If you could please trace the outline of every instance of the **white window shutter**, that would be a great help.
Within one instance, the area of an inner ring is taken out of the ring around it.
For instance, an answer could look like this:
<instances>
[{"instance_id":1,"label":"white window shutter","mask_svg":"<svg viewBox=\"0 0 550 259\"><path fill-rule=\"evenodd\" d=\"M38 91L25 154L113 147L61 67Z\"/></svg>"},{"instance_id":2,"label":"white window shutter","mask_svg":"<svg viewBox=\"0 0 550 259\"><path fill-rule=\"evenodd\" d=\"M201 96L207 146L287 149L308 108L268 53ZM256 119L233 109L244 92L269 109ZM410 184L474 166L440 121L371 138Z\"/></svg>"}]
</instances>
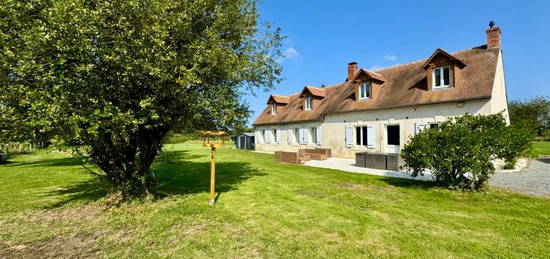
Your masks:
<instances>
[{"instance_id":1,"label":"white window shutter","mask_svg":"<svg viewBox=\"0 0 550 259\"><path fill-rule=\"evenodd\" d=\"M321 127L319 126L317 126L316 131L317 131L316 134L316 143L317 145L321 145Z\"/></svg>"},{"instance_id":2,"label":"white window shutter","mask_svg":"<svg viewBox=\"0 0 550 259\"><path fill-rule=\"evenodd\" d=\"M374 127L372 126L367 126L367 146L370 147L374 147L376 144L376 132Z\"/></svg>"},{"instance_id":3,"label":"white window shutter","mask_svg":"<svg viewBox=\"0 0 550 259\"><path fill-rule=\"evenodd\" d=\"M265 142L266 144L270 144L271 142L271 130L266 130L265 133Z\"/></svg>"},{"instance_id":4,"label":"white window shutter","mask_svg":"<svg viewBox=\"0 0 550 259\"><path fill-rule=\"evenodd\" d=\"M351 126L346 126L345 131L345 139L346 147L352 147L353 145L353 127Z\"/></svg>"},{"instance_id":5,"label":"white window shutter","mask_svg":"<svg viewBox=\"0 0 550 259\"><path fill-rule=\"evenodd\" d=\"M279 144L280 144L281 140L281 135L280 137L281 130L276 130L276 143Z\"/></svg>"},{"instance_id":6,"label":"white window shutter","mask_svg":"<svg viewBox=\"0 0 550 259\"><path fill-rule=\"evenodd\" d=\"M426 129L426 124L424 123L416 123L415 126L415 135L419 133L423 130Z\"/></svg>"},{"instance_id":7,"label":"white window shutter","mask_svg":"<svg viewBox=\"0 0 550 259\"><path fill-rule=\"evenodd\" d=\"M309 142L309 132L307 128L303 128L304 134L304 143L306 146Z\"/></svg>"},{"instance_id":8,"label":"white window shutter","mask_svg":"<svg viewBox=\"0 0 550 259\"><path fill-rule=\"evenodd\" d=\"M292 139L293 131L292 129L288 129L287 132L287 144L292 144Z\"/></svg>"},{"instance_id":9,"label":"white window shutter","mask_svg":"<svg viewBox=\"0 0 550 259\"><path fill-rule=\"evenodd\" d=\"M257 130L255 133L255 143L258 144L259 144L260 138L260 132Z\"/></svg>"}]
</instances>

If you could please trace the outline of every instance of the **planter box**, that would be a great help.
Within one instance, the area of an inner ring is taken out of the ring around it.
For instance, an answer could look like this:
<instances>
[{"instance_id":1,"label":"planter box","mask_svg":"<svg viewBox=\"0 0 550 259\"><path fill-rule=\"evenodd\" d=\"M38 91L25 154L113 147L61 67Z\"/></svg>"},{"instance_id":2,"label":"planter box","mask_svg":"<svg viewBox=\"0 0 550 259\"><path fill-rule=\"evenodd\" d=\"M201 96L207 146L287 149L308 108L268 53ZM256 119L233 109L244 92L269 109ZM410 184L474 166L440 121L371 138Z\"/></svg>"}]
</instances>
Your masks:
<instances>
[{"instance_id":1,"label":"planter box","mask_svg":"<svg viewBox=\"0 0 550 259\"><path fill-rule=\"evenodd\" d=\"M4 153L0 153L0 164L6 163L8 158L8 155Z\"/></svg>"},{"instance_id":2,"label":"planter box","mask_svg":"<svg viewBox=\"0 0 550 259\"><path fill-rule=\"evenodd\" d=\"M400 155L396 154L390 154L386 155L386 168L387 170L398 171L400 170L403 165L404 167L404 161L402 157Z\"/></svg>"},{"instance_id":3,"label":"planter box","mask_svg":"<svg viewBox=\"0 0 550 259\"><path fill-rule=\"evenodd\" d=\"M397 154L374 153L364 152L359 152L355 154L356 160L356 166L376 169L398 171L404 163L402 158Z\"/></svg>"}]
</instances>

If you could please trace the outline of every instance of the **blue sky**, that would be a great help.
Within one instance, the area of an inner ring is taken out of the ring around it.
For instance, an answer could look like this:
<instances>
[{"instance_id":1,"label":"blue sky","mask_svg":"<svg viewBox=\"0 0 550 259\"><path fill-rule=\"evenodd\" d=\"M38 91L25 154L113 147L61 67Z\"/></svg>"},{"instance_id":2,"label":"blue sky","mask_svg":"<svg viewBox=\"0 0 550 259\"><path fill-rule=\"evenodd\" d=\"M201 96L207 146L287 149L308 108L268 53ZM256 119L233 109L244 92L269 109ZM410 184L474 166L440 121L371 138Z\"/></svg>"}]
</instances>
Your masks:
<instances>
[{"instance_id":1,"label":"blue sky","mask_svg":"<svg viewBox=\"0 0 550 259\"><path fill-rule=\"evenodd\" d=\"M320 86L321 84L330 85L342 82L346 76L347 63L351 61L359 62L359 68L376 69L426 58L438 47L451 52L486 44L485 32L491 19L502 29L502 41L508 96L510 100L524 99L539 95L550 96L550 1L500 1L496 0L466 1L368 1L364 0L346 1L317 0L317 1L264 0L260 5L260 19L281 28L283 33L287 38L283 43L283 49L287 55L282 61L284 81L268 92L259 91L254 95L249 95L245 98L254 112L248 122L253 122L257 115L265 108L268 96L272 93L284 95L298 92L306 85Z\"/></svg>"}]
</instances>

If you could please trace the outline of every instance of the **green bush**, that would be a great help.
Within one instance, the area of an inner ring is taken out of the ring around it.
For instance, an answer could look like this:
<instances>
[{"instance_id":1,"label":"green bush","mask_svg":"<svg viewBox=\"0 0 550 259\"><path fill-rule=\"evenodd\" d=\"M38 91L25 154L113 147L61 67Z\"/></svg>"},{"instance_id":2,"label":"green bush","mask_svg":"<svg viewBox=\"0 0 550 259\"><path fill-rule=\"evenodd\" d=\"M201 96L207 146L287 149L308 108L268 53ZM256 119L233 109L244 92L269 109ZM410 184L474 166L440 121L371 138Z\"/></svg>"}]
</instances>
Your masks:
<instances>
[{"instance_id":1,"label":"green bush","mask_svg":"<svg viewBox=\"0 0 550 259\"><path fill-rule=\"evenodd\" d=\"M436 177L436 182L451 189L470 190L479 190L483 188L490 176L496 170L490 160L497 158L504 159L509 165L513 165L518 157L528 149L532 135L528 130L506 126L503 116L499 115L480 116L466 115L443 123L439 129L431 129L423 131L414 136L405 146L401 154L405 161L405 166L416 176L423 173L428 168Z\"/></svg>"}]
</instances>

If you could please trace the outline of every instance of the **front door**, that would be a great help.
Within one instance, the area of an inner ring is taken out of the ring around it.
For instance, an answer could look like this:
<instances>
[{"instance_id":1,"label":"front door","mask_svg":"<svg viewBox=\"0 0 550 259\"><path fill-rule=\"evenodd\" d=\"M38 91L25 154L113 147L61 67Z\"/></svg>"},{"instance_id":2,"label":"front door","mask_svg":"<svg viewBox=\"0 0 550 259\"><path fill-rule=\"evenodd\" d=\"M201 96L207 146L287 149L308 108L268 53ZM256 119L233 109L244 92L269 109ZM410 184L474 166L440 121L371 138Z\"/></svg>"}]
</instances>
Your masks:
<instances>
[{"instance_id":1,"label":"front door","mask_svg":"<svg viewBox=\"0 0 550 259\"><path fill-rule=\"evenodd\" d=\"M399 153L400 151L400 126L398 125L387 125L386 128L386 132L385 137L386 135L385 144L385 152L388 153Z\"/></svg>"}]
</instances>

